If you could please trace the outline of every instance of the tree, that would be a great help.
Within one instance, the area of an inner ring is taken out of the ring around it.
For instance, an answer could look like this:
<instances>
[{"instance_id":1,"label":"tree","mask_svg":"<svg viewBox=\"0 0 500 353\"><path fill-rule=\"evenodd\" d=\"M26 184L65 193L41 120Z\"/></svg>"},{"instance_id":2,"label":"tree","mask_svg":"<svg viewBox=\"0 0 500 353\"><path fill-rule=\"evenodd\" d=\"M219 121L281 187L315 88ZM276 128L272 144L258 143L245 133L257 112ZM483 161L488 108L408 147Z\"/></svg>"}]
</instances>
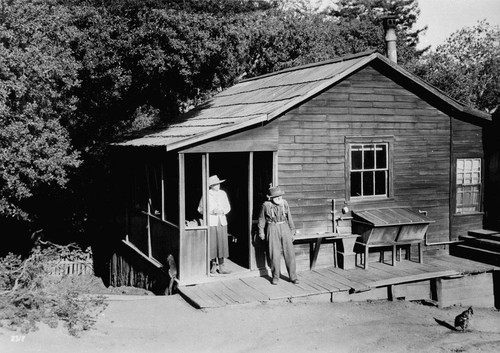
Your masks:
<instances>
[{"instance_id":1,"label":"tree","mask_svg":"<svg viewBox=\"0 0 500 353\"><path fill-rule=\"evenodd\" d=\"M414 72L428 82L442 90L455 99L477 109L492 113L498 106L500 101L500 26L490 26L486 21L481 21L476 26L466 27L452 34L445 43L437 47L435 51L423 57L413 68Z\"/></svg>"},{"instance_id":2,"label":"tree","mask_svg":"<svg viewBox=\"0 0 500 353\"><path fill-rule=\"evenodd\" d=\"M268 13L264 16L254 16L246 25L249 34L245 70L248 77L259 75L293 66L330 59L341 55L363 51L368 49L383 48L384 43L378 36L377 32L371 23L362 23L358 21L341 22L335 21L327 15L315 13L302 13L294 11Z\"/></svg>"},{"instance_id":3,"label":"tree","mask_svg":"<svg viewBox=\"0 0 500 353\"><path fill-rule=\"evenodd\" d=\"M79 84L77 74L80 65L73 58L69 48L76 34L75 27L65 25L69 14L55 5L53 1L16 1L4 4L0 21L0 217L28 220L36 216L36 211L29 203L35 198L42 198L46 190L63 188L67 183L70 171L77 167L80 162L78 154L72 148L68 134L61 124L61 120L68 119L74 112L77 99L72 93L72 89Z\"/></svg>"},{"instance_id":4,"label":"tree","mask_svg":"<svg viewBox=\"0 0 500 353\"><path fill-rule=\"evenodd\" d=\"M397 35L399 39L397 44L398 54L398 62L404 65L417 59L421 54L427 50L420 51L416 49L420 35L426 28L415 30L413 28L420 13L417 0L403 0L399 1L389 0L338 0L332 10L328 9L329 14L345 23L351 21L357 21L363 24L372 23L379 34L380 39L383 41L382 17L389 14L396 16L398 24Z\"/></svg>"}]
</instances>

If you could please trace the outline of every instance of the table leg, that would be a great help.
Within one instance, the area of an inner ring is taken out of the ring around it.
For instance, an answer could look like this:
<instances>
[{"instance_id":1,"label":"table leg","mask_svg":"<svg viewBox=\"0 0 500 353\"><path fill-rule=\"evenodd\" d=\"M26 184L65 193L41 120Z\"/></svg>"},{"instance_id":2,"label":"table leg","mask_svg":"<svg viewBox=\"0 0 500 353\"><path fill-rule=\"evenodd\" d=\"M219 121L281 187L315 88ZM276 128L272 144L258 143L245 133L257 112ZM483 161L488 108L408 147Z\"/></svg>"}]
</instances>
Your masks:
<instances>
[{"instance_id":1,"label":"table leg","mask_svg":"<svg viewBox=\"0 0 500 353\"><path fill-rule=\"evenodd\" d=\"M316 262L319 252L320 247L322 242L322 238L318 238L316 241L316 244L314 250L313 257L311 263L311 269L312 271L315 267Z\"/></svg>"},{"instance_id":2,"label":"table leg","mask_svg":"<svg viewBox=\"0 0 500 353\"><path fill-rule=\"evenodd\" d=\"M333 257L334 267L336 268L338 267L337 250L337 245L336 241L333 241Z\"/></svg>"},{"instance_id":3,"label":"table leg","mask_svg":"<svg viewBox=\"0 0 500 353\"><path fill-rule=\"evenodd\" d=\"M395 266L396 264L396 245L393 245L392 248L392 265Z\"/></svg>"},{"instance_id":4,"label":"table leg","mask_svg":"<svg viewBox=\"0 0 500 353\"><path fill-rule=\"evenodd\" d=\"M365 246L364 257L364 269L367 269L368 267L368 258L369 248L366 244Z\"/></svg>"}]
</instances>

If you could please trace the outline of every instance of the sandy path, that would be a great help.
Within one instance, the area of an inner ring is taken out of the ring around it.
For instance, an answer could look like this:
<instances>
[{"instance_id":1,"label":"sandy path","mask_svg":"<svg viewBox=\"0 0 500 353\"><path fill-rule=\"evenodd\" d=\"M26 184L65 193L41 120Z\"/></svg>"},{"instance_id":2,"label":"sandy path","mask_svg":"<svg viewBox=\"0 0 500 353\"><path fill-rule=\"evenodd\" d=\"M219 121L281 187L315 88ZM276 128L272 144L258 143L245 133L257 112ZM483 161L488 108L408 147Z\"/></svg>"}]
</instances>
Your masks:
<instances>
[{"instance_id":1,"label":"sandy path","mask_svg":"<svg viewBox=\"0 0 500 353\"><path fill-rule=\"evenodd\" d=\"M470 332L459 333L437 323L435 319L451 324L462 308L440 309L408 302L338 303L313 302L254 304L247 306L236 306L203 311L192 308L177 295L169 297L158 297L130 300L113 300L100 316L94 329L78 338L70 337L62 326L54 330L42 325L39 331L24 336L0 328L0 352L49 352L53 353L82 352L241 352L500 352L500 312L493 309L475 309L474 320Z\"/></svg>"}]
</instances>

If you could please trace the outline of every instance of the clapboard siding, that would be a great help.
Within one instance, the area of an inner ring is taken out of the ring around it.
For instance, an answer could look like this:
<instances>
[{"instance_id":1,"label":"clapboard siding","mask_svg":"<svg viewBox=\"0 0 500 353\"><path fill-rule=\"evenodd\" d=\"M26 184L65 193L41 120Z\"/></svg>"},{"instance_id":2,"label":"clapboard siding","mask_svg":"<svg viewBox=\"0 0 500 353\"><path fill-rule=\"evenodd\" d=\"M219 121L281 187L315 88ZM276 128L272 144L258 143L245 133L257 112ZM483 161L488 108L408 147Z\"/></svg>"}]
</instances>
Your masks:
<instances>
[{"instance_id":1,"label":"clapboard siding","mask_svg":"<svg viewBox=\"0 0 500 353\"><path fill-rule=\"evenodd\" d=\"M451 225L450 234L453 239L457 239L461 235L466 235L469 230L483 228L483 212L470 215L455 215L456 203L456 185L454 180L456 180L455 161L459 158L481 158L483 162L483 187L484 185L484 152L483 129L481 126L476 126L457 119L452 120L452 133L453 137L452 148L452 159L453 163L452 168L452 190L450 207L451 219Z\"/></svg>"},{"instance_id":2,"label":"clapboard siding","mask_svg":"<svg viewBox=\"0 0 500 353\"><path fill-rule=\"evenodd\" d=\"M339 84L289 112L279 119L279 182L284 188L298 227L302 232L325 231L332 229L332 199L342 202L346 197L345 168L345 136L393 136L393 194L390 199L376 202L350 202L353 210L380 207L408 206L427 211L430 218L436 220L429 227L429 240L435 242L448 240L449 235L450 173L450 118L405 88L396 83L370 66L349 77Z\"/></svg>"}]
</instances>

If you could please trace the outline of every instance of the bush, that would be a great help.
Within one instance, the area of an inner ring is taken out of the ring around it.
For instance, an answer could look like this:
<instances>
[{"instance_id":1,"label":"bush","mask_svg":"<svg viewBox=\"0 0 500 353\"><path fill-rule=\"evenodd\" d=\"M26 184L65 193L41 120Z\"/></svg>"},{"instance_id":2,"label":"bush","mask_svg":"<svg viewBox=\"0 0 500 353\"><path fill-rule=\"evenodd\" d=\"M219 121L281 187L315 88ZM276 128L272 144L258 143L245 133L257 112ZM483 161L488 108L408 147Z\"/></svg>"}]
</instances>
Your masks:
<instances>
[{"instance_id":1,"label":"bush","mask_svg":"<svg viewBox=\"0 0 500 353\"><path fill-rule=\"evenodd\" d=\"M80 250L69 250L70 246L59 246L51 245L43 249L39 246L33 249L29 257L23 260L20 256L10 254L0 260L0 325L13 330L20 330L24 333L36 330L38 322L43 322L54 328L61 322L65 325L71 335L77 336L83 331L89 330L94 324L96 317L105 307L104 297L87 295L81 293L78 286L78 281L69 280L65 277L53 276L49 274L54 263L70 254L75 258L83 258L89 255Z\"/></svg>"}]
</instances>

